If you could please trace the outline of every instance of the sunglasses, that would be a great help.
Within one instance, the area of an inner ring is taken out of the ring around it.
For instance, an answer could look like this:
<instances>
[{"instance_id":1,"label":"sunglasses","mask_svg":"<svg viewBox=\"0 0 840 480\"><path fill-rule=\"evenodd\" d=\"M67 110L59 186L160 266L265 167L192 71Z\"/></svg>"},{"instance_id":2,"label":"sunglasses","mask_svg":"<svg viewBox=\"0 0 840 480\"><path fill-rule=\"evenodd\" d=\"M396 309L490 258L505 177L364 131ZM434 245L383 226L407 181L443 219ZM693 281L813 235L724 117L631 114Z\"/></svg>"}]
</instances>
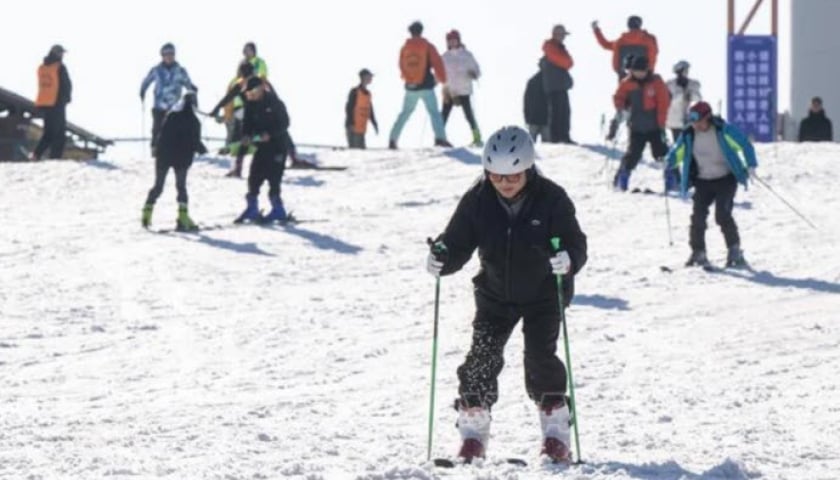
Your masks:
<instances>
[{"instance_id":1,"label":"sunglasses","mask_svg":"<svg viewBox=\"0 0 840 480\"><path fill-rule=\"evenodd\" d=\"M511 183L519 183L522 179L524 175L524 172L521 172L513 174L499 174L488 172L488 176L493 183L500 183L504 181Z\"/></svg>"}]
</instances>

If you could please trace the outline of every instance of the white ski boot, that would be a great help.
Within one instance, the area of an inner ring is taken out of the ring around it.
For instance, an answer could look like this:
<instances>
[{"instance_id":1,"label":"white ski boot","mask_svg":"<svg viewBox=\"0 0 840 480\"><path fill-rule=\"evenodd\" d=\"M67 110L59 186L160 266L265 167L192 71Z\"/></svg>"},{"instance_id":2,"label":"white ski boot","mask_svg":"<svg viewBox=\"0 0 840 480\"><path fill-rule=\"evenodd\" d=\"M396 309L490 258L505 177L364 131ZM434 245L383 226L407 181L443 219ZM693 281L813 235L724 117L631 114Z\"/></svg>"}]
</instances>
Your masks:
<instances>
[{"instance_id":1,"label":"white ski boot","mask_svg":"<svg viewBox=\"0 0 840 480\"><path fill-rule=\"evenodd\" d=\"M556 463L571 463L570 436L570 416L568 406L564 403L562 406L558 405L550 407L540 407L540 421L542 429L543 439L543 445L541 455L545 455L552 461Z\"/></svg>"},{"instance_id":2,"label":"white ski boot","mask_svg":"<svg viewBox=\"0 0 840 480\"><path fill-rule=\"evenodd\" d=\"M462 440L462 445L458 455L466 463L471 463L474 458L484 458L489 438L491 418L489 410L481 407L461 407L459 410L459 416L457 424Z\"/></svg>"}]
</instances>

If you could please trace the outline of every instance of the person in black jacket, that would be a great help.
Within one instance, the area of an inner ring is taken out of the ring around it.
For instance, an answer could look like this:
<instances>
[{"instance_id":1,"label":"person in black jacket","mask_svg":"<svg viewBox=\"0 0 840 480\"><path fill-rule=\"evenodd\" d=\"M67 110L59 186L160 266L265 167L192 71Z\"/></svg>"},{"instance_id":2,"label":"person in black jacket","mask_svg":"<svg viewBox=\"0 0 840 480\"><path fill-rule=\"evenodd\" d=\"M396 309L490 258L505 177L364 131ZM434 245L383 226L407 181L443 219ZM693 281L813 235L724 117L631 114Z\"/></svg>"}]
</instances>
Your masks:
<instances>
[{"instance_id":1,"label":"person in black jacket","mask_svg":"<svg viewBox=\"0 0 840 480\"><path fill-rule=\"evenodd\" d=\"M187 174L196 153L203 154L208 151L201 140L201 124L194 112L197 104L195 91L188 90L179 102L167 112L162 121L156 151L155 184L149 192L142 213L141 223L144 228L148 228L150 224L154 205L162 192L167 174L170 167L175 171L178 208L178 215L176 223L176 231L193 231L199 229L188 213Z\"/></svg>"},{"instance_id":2,"label":"person in black jacket","mask_svg":"<svg viewBox=\"0 0 840 480\"><path fill-rule=\"evenodd\" d=\"M524 113L525 121L528 126L530 135L535 143L541 137L543 142L549 142L548 115L548 106L543 84L541 72L538 72L527 81L524 97Z\"/></svg>"},{"instance_id":3,"label":"person in black jacket","mask_svg":"<svg viewBox=\"0 0 840 480\"><path fill-rule=\"evenodd\" d=\"M247 206L244 212L236 219L236 223L249 222L260 222L287 221L287 214L280 196L280 185L282 180L290 139L288 132L290 121L285 105L265 81L255 76L246 81L244 91L245 100L242 134L242 145L245 149L253 142L256 148L250 167L248 181ZM262 216L258 206L258 197L261 186L265 180L269 185L269 198L272 208L268 215Z\"/></svg>"},{"instance_id":4,"label":"person in black jacket","mask_svg":"<svg viewBox=\"0 0 840 480\"><path fill-rule=\"evenodd\" d=\"M833 131L832 122L827 117L823 107L823 103L821 97L814 97L811 102L808 116L801 121L799 131L799 142L813 141L814 142L826 141L830 142L833 141Z\"/></svg>"},{"instance_id":5,"label":"person in black jacket","mask_svg":"<svg viewBox=\"0 0 840 480\"><path fill-rule=\"evenodd\" d=\"M42 135L35 149L30 156L30 160L40 160L48 147L52 159L62 158L66 139L66 105L71 102L72 92L72 83L67 69L63 62L63 57L66 50L60 45L53 45L38 70L38 94L35 104L44 121Z\"/></svg>"},{"instance_id":6,"label":"person in black jacket","mask_svg":"<svg viewBox=\"0 0 840 480\"><path fill-rule=\"evenodd\" d=\"M525 339L525 376L528 395L539 407L544 439L543 453L556 460L567 460L569 456L569 411L565 400L566 384L566 369L556 353L560 324L560 309L568 306L573 294L573 277L587 261L587 240L576 219L574 206L564 189L539 173L534 165L535 152L530 135L520 127L505 127L489 137L482 159L485 173L464 195L444 232L432 242L426 269L435 276L451 274L461 269L477 248L481 269L474 279L476 308L472 345L464 363L458 368L459 396L456 406L459 411L458 425L463 441L459 456L470 462L474 457L483 457L489 435L490 417L489 411L498 398L497 378L503 367L503 348L521 317ZM564 305L559 305L556 275L563 275ZM550 240L556 236L561 240L561 251L554 252Z\"/></svg>"}]
</instances>

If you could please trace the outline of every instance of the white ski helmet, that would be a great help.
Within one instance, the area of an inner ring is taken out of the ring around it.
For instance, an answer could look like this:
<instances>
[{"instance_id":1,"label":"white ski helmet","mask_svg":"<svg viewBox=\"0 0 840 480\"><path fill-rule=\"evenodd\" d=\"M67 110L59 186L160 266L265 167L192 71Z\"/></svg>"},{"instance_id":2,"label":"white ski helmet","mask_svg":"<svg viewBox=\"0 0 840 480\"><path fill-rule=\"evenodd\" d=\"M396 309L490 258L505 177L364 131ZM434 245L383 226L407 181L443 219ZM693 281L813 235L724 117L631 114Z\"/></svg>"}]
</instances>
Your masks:
<instances>
[{"instance_id":1,"label":"white ski helmet","mask_svg":"<svg viewBox=\"0 0 840 480\"><path fill-rule=\"evenodd\" d=\"M519 126L506 126L492 134L486 142L482 159L482 165L487 172L503 175L514 174L525 171L534 165L535 153L534 146L530 134Z\"/></svg>"},{"instance_id":2,"label":"white ski helmet","mask_svg":"<svg viewBox=\"0 0 840 480\"><path fill-rule=\"evenodd\" d=\"M680 61L676 63L673 67L673 72L676 73L687 70L691 67L688 61L684 60L680 60Z\"/></svg>"}]
</instances>

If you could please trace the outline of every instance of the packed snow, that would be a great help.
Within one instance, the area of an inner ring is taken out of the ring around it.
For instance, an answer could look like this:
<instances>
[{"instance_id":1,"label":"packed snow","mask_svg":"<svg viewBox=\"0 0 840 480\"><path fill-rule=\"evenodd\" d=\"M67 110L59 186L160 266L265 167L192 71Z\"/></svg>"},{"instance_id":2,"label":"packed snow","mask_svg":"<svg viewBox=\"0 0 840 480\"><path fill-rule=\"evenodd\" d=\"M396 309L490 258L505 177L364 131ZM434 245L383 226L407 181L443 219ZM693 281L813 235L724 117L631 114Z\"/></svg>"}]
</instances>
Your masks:
<instances>
[{"instance_id":1,"label":"packed snow","mask_svg":"<svg viewBox=\"0 0 840 480\"><path fill-rule=\"evenodd\" d=\"M524 392L521 335L514 335L507 349L487 461L482 465L439 470L426 461L434 281L425 271L426 237L440 233L462 194L480 172L479 150L308 151L324 164L350 165L346 172L288 170L282 188L287 207L306 223L285 227L234 226L195 234L154 234L140 228L140 209L153 177L151 159L126 156L87 162L0 163L0 479L106 478L491 479L834 479L840 470L840 388L835 376L840 369L840 259L836 145L759 145L760 177L819 227L812 229L760 184L739 191L735 213L747 259L756 271L711 273L684 268L691 201L669 198L674 246L669 245L664 196L614 193L607 185L618 154L604 146L538 146L540 169L568 190L589 240L589 263L578 276L577 295L567 314L577 398L583 465L566 467L541 464L538 413ZM452 403L458 386L455 371L469 347L473 306L470 278L478 267L474 258L460 274L442 279L434 456L454 456L459 442ZM244 206L245 181L223 178L230 161L210 157L197 160L189 177L191 215L202 224L228 224ZM177 214L171 177L153 216L156 228L173 226ZM661 170L646 159L630 184L660 190ZM711 260L720 265L726 257L722 237L711 217L707 238ZM527 468L504 464L506 456L526 459Z\"/></svg>"}]
</instances>

